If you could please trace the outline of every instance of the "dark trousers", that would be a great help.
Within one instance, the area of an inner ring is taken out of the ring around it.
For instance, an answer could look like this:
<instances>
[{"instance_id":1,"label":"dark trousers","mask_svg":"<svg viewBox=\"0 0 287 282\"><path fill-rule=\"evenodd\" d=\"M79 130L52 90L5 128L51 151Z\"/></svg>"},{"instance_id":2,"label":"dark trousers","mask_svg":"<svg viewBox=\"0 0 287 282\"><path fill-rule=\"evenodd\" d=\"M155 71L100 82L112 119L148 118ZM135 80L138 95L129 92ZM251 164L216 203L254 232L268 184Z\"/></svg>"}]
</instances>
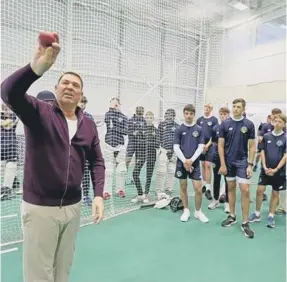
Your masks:
<instances>
[{"instance_id":1,"label":"dark trousers","mask_svg":"<svg viewBox=\"0 0 287 282\"><path fill-rule=\"evenodd\" d=\"M90 180L90 168L89 163L90 162L86 161L84 169L84 174L82 182L83 194L84 197L88 197L89 196Z\"/></svg>"},{"instance_id":2,"label":"dark trousers","mask_svg":"<svg viewBox=\"0 0 287 282\"><path fill-rule=\"evenodd\" d=\"M143 192L141 183L140 178L140 174L141 170L145 163L146 163L146 177L145 192L146 196L149 193L151 182L156 160L156 150L150 150L146 152L144 148L138 152L136 152L135 165L133 172L133 179L135 183L135 185L137 189L138 195L143 195Z\"/></svg>"},{"instance_id":3,"label":"dark trousers","mask_svg":"<svg viewBox=\"0 0 287 282\"><path fill-rule=\"evenodd\" d=\"M214 173L213 185L213 189L214 199L217 200L219 199L220 190L220 186L221 180L222 175L221 175L218 173L220 168L220 161L219 159L215 161L214 160L213 175ZM225 182L225 186L226 202L228 202L228 188L226 178L224 177Z\"/></svg>"}]
</instances>

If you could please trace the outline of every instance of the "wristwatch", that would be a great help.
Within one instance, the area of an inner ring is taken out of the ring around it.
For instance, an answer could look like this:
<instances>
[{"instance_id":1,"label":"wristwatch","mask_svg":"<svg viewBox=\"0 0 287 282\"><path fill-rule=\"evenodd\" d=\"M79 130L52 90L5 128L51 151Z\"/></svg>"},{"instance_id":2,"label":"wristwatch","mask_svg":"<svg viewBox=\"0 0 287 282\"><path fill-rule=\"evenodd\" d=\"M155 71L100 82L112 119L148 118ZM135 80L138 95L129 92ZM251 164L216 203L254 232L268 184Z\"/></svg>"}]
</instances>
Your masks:
<instances>
[{"instance_id":1,"label":"wristwatch","mask_svg":"<svg viewBox=\"0 0 287 282\"><path fill-rule=\"evenodd\" d=\"M248 165L252 167L254 166L253 163L248 162Z\"/></svg>"}]
</instances>

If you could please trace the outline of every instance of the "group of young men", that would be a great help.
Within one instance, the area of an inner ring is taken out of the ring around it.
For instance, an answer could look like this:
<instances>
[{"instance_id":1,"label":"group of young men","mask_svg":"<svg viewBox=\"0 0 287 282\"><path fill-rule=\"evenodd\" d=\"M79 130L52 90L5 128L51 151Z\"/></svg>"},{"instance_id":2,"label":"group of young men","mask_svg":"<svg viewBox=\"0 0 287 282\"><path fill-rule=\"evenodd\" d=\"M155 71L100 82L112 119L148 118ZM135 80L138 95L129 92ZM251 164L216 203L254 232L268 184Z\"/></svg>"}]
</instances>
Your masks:
<instances>
[{"instance_id":1,"label":"group of young men","mask_svg":"<svg viewBox=\"0 0 287 282\"><path fill-rule=\"evenodd\" d=\"M220 108L219 113L220 125L216 117L212 115L213 108L211 104L205 104L203 116L195 120L196 111L194 105L186 105L183 110L184 122L180 125L175 120L176 114L174 109L168 109L165 113L164 119L157 128L154 124L154 114L149 111L144 115L144 107L138 106L133 117L129 119L121 111L119 98L111 98L109 109L105 116L106 131L103 152L105 158L106 176L103 198L107 201L111 196L115 172L116 189L115 194L121 198L125 198L125 186L127 175L131 160L134 156L133 180L137 190L137 196L131 200L134 204L139 202L148 203L150 199L149 195L152 177L155 169L157 199L169 198L173 190L175 178L180 180L180 196L184 208L180 221L187 222L190 217L187 189L187 178L191 178L195 193L195 208L194 217L205 223L209 221L201 209L203 192L210 202L208 209L213 210L219 206L221 202L225 202L224 212L229 216L222 222L222 226L226 227L236 223L235 207L236 197L236 187L239 186L241 192L242 214L242 221L241 228L246 236L250 238L254 238L254 232L248 223L261 221L260 212L262 201L267 198L264 193L267 185L271 185L273 189L270 201L270 211L267 221L267 227L275 227L274 215L276 208L284 213L286 209L282 203L278 207L279 197L279 191L286 191L286 135L284 131L286 120L280 109L273 109L265 124L261 124L258 130L258 149L256 154L255 128L253 122L245 117L246 102L242 99L233 100L232 115L227 107ZM11 191L13 182L16 177L16 163L17 159L15 135L16 118L13 114L3 111L1 121L2 140L5 145L1 151L1 160L5 160L7 169L1 191L1 199L5 200ZM256 211L249 216L250 192L250 181L253 173L257 167L261 158L261 170L258 185L256 201ZM90 179L89 172L89 164L87 161L83 181L83 199L86 205L91 205L92 201L89 196ZM52 92L45 91L39 94L38 99L48 102L55 100ZM144 192L140 178L140 173L146 163L146 180ZM83 109L86 116L93 120L93 116L85 111L87 100L84 95L79 105ZM221 188L221 176L224 176L225 190ZM280 202L284 202L283 195Z\"/></svg>"},{"instance_id":2,"label":"group of young men","mask_svg":"<svg viewBox=\"0 0 287 282\"><path fill-rule=\"evenodd\" d=\"M195 208L194 217L205 223L209 221L201 209L203 192L207 199L211 201L208 207L211 211L218 207L221 202L225 202L225 211L229 216L221 223L224 228L236 223L235 207L236 199L236 187L239 186L241 192L242 218L241 229L248 238L254 238L254 233L249 224L251 222L260 221L260 208L265 196L264 192L267 185L271 185L273 190L270 202L270 211L267 221L267 227L275 227L274 215L279 199L279 191L286 190L285 172L286 162L286 135L284 131L286 120L280 109L274 109L270 117L270 123L264 124L259 132L257 158L255 165L256 145L255 127L252 121L246 118L245 110L246 104L244 99L233 100L232 115L227 107L222 107L219 111L220 125L216 117L212 115L213 108L211 104L205 105L203 116L195 120L196 111L194 105L186 105L183 110L184 121L181 125L175 122L175 109L167 109L163 120L157 128L154 124L154 116L153 112L147 112L145 116L143 107L137 107L135 115L130 119L121 113L119 99L113 99L110 108L105 117L105 122L107 126L106 141L106 146L103 150L107 168L104 198L110 199L112 191L113 171L116 171L116 196L125 197L125 181L132 157L135 156L135 164L133 172L133 178L137 191L137 195L131 202L136 203L141 202L148 203L151 180L155 168L155 189L158 200L169 197L173 190L175 178L180 180L180 196L184 208L181 217L181 221L186 222L190 217L187 189L187 178L191 178L195 193ZM258 153L262 162L256 201L256 211L249 216L250 194L250 183L253 171L256 171L258 162ZM139 175L146 162L146 183L143 191ZM225 188L222 194L221 179L224 175ZM109 152L113 154L108 156Z\"/></svg>"}]
</instances>

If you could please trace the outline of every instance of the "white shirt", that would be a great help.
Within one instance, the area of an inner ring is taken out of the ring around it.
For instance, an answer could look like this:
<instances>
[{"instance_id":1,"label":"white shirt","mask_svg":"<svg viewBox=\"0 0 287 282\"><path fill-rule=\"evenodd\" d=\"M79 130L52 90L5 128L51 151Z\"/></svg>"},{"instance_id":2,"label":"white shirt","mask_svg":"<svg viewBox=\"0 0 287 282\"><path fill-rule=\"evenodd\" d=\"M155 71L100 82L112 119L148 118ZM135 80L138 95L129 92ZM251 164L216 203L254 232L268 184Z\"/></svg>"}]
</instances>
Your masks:
<instances>
[{"instance_id":1,"label":"white shirt","mask_svg":"<svg viewBox=\"0 0 287 282\"><path fill-rule=\"evenodd\" d=\"M71 120L67 119L66 118L68 126L68 130L70 145L71 143L71 141L75 134L76 134L77 128L77 122L79 121L75 120Z\"/></svg>"}]
</instances>

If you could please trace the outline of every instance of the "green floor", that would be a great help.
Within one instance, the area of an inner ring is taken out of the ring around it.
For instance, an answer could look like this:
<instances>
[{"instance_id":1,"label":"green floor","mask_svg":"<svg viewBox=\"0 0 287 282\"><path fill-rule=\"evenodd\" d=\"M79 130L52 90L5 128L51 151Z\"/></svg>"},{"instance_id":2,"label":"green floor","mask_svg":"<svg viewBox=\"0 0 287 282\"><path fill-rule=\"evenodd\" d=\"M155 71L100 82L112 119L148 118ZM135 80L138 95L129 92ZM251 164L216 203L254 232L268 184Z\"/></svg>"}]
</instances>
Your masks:
<instances>
[{"instance_id":1,"label":"green floor","mask_svg":"<svg viewBox=\"0 0 287 282\"><path fill-rule=\"evenodd\" d=\"M265 222L253 224L256 236L253 240L245 238L240 229L239 223L229 228L221 228L220 223L226 217L222 208L212 211L207 211L207 203L205 199L203 209L211 221L207 224L203 224L193 218L187 223L181 223L179 219L180 213L173 214L170 210L157 210L153 209L136 211L102 222L100 226L92 225L81 228L78 237L74 264L72 269L70 281L75 282L170 282L208 282L212 281L229 282L268 282L272 281L281 282L286 282L286 216L276 216L277 227L273 230L266 228ZM19 251L8 253L2 255L2 282L22 282L21 245L18 245ZM268 212L268 204L264 203L262 214L264 220ZM240 206L238 201L237 206L237 213L240 219Z\"/></svg>"}]
</instances>

